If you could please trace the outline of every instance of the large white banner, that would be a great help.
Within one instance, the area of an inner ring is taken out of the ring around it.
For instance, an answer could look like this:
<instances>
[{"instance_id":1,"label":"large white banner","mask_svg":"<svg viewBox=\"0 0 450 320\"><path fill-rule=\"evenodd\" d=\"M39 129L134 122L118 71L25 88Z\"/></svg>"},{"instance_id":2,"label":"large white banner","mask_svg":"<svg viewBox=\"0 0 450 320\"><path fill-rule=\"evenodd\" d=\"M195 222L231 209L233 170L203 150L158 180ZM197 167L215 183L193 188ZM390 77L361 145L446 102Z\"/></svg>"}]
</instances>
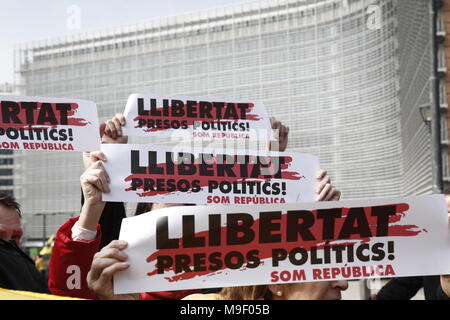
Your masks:
<instances>
[{"instance_id":1,"label":"large white banner","mask_svg":"<svg viewBox=\"0 0 450 320\"><path fill-rule=\"evenodd\" d=\"M103 164L111 179L110 186L111 192L103 194L103 201L145 202L188 203L202 204L211 203L242 204L281 203L314 201L316 196L315 191L318 183L316 176L319 169L318 157L309 154L291 153L255 152L251 151L219 154L203 149L175 149L171 147L148 145L118 144L102 144L101 149L108 160Z\"/></svg>"},{"instance_id":2,"label":"large white banner","mask_svg":"<svg viewBox=\"0 0 450 320\"><path fill-rule=\"evenodd\" d=\"M198 138L211 140L222 139L230 139L240 141L273 139L270 121L262 101L254 101L214 99L205 97L167 96L143 94L131 94L128 99L124 113L126 124L123 129L124 135L137 136L177 136L192 139Z\"/></svg>"},{"instance_id":3,"label":"large white banner","mask_svg":"<svg viewBox=\"0 0 450 320\"><path fill-rule=\"evenodd\" d=\"M174 207L157 210L142 215L124 219L121 228L120 239L129 242L126 251L130 268L116 275L114 279L115 294L202 288L211 288L235 286L347 279L438 275L450 273L450 233L445 202L442 194L416 197L355 201L325 202L269 205L237 206L215 205Z\"/></svg>"},{"instance_id":4,"label":"large white banner","mask_svg":"<svg viewBox=\"0 0 450 320\"><path fill-rule=\"evenodd\" d=\"M17 96L0 96L0 149L8 149L45 151L92 151L99 150L100 146L99 124L96 104L86 100L55 98Z\"/></svg>"}]
</instances>

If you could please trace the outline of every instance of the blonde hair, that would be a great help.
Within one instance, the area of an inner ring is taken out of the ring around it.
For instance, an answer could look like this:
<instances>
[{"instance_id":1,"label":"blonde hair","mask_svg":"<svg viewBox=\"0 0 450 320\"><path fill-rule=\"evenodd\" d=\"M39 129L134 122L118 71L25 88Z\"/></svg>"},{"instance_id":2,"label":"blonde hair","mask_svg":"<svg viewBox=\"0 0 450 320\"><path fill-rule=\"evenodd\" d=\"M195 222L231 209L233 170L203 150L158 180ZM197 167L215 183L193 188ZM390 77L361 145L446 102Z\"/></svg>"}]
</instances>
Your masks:
<instances>
[{"instance_id":1,"label":"blonde hair","mask_svg":"<svg viewBox=\"0 0 450 320\"><path fill-rule=\"evenodd\" d=\"M221 300L246 300L271 299L272 295L267 286L265 285L261 285L257 286L246 286L230 287L224 288L220 291L219 295Z\"/></svg>"}]
</instances>

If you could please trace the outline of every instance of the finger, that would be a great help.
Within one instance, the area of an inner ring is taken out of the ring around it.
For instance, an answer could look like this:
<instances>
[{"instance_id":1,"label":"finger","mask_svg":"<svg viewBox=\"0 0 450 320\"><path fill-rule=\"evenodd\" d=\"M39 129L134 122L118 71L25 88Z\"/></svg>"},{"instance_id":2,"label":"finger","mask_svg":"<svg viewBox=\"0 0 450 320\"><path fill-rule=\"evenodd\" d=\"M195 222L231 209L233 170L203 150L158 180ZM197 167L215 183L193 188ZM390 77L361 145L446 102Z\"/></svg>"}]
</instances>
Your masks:
<instances>
[{"instance_id":1,"label":"finger","mask_svg":"<svg viewBox=\"0 0 450 320\"><path fill-rule=\"evenodd\" d=\"M320 181L318 186L316 190L317 195L318 194L321 193L321 192L326 184L331 184L331 180L329 176L327 175L325 175Z\"/></svg>"},{"instance_id":2,"label":"finger","mask_svg":"<svg viewBox=\"0 0 450 320\"><path fill-rule=\"evenodd\" d=\"M101 162L100 163L97 168L91 168L87 173L92 176L98 177L98 178L100 181L102 188L101 190L104 191L109 192L109 187L108 185L110 181L109 175L107 173Z\"/></svg>"},{"instance_id":3,"label":"finger","mask_svg":"<svg viewBox=\"0 0 450 320\"><path fill-rule=\"evenodd\" d=\"M94 152L90 152L89 156L93 162L100 161L98 160L105 161L106 163L107 159L104 153L100 151L92 151Z\"/></svg>"},{"instance_id":4,"label":"finger","mask_svg":"<svg viewBox=\"0 0 450 320\"><path fill-rule=\"evenodd\" d=\"M106 179L107 183L109 183L111 181L109 175L106 170L104 166L102 161L98 160L92 164L88 169L89 170L88 173L92 175L104 175L104 176Z\"/></svg>"},{"instance_id":5,"label":"finger","mask_svg":"<svg viewBox=\"0 0 450 320\"><path fill-rule=\"evenodd\" d=\"M107 173L103 165L100 161L98 161L90 166L83 175L82 177L84 177L87 182L96 186L100 191L105 192L109 192L110 190L108 185L110 181L109 175Z\"/></svg>"},{"instance_id":6,"label":"finger","mask_svg":"<svg viewBox=\"0 0 450 320\"><path fill-rule=\"evenodd\" d=\"M320 180L327 174L327 171L326 171L322 169L321 169L317 172L316 177L319 181Z\"/></svg>"},{"instance_id":7,"label":"finger","mask_svg":"<svg viewBox=\"0 0 450 320\"><path fill-rule=\"evenodd\" d=\"M122 136L122 124L121 124L119 119L115 117L112 120L113 123L115 127L116 132L118 137Z\"/></svg>"},{"instance_id":8,"label":"finger","mask_svg":"<svg viewBox=\"0 0 450 320\"><path fill-rule=\"evenodd\" d=\"M120 250L121 250L125 249L128 245L127 241L123 240L112 240L108 245L104 247L105 249L108 248L116 248Z\"/></svg>"},{"instance_id":9,"label":"finger","mask_svg":"<svg viewBox=\"0 0 450 320\"><path fill-rule=\"evenodd\" d=\"M325 198L328 193L328 191L329 193L332 187L331 184L326 184L325 186L317 198L317 201L324 201Z\"/></svg>"},{"instance_id":10,"label":"finger","mask_svg":"<svg viewBox=\"0 0 450 320\"><path fill-rule=\"evenodd\" d=\"M128 256L125 252L121 251L125 248L124 247L116 246L109 246L113 243L111 241L110 245L104 247L101 251L96 253L94 256L92 264L91 271L93 274L93 278L96 280L103 269L110 265L108 262L123 262L127 260Z\"/></svg>"},{"instance_id":11,"label":"finger","mask_svg":"<svg viewBox=\"0 0 450 320\"><path fill-rule=\"evenodd\" d=\"M335 189L334 192L333 197L332 195L331 201L336 201L340 200L341 192L339 190Z\"/></svg>"},{"instance_id":12,"label":"finger","mask_svg":"<svg viewBox=\"0 0 450 320\"><path fill-rule=\"evenodd\" d=\"M121 262L123 263L116 263L104 269L103 270L99 276L96 282L95 286L98 288L104 288L112 285L112 280L114 275L119 272L128 269L130 266L130 264L126 262Z\"/></svg>"},{"instance_id":13,"label":"finger","mask_svg":"<svg viewBox=\"0 0 450 320\"><path fill-rule=\"evenodd\" d=\"M101 186L102 184L102 189L104 193L108 193L110 192L109 183L109 176L108 178L105 170L100 170L100 173L99 171L98 176L100 180Z\"/></svg>"},{"instance_id":14,"label":"finger","mask_svg":"<svg viewBox=\"0 0 450 320\"><path fill-rule=\"evenodd\" d=\"M281 137L287 137L288 132L288 128L286 126L282 125L281 128Z\"/></svg>"},{"instance_id":15,"label":"finger","mask_svg":"<svg viewBox=\"0 0 450 320\"><path fill-rule=\"evenodd\" d=\"M112 258L100 258L93 261L90 272L91 274L91 279L95 281L96 280L98 279L103 270L112 265L116 263L120 263L125 262L120 260Z\"/></svg>"},{"instance_id":16,"label":"finger","mask_svg":"<svg viewBox=\"0 0 450 320\"><path fill-rule=\"evenodd\" d=\"M108 268L109 267L114 264L127 262L125 260L121 260L114 258L102 257L104 258L95 258L93 261L91 269L91 276L93 280L97 280L100 276L104 269Z\"/></svg>"},{"instance_id":17,"label":"finger","mask_svg":"<svg viewBox=\"0 0 450 320\"><path fill-rule=\"evenodd\" d=\"M126 122L126 120L123 114L119 113L118 112L115 116L115 118L117 118L122 126L125 126Z\"/></svg>"},{"instance_id":18,"label":"finger","mask_svg":"<svg viewBox=\"0 0 450 320\"><path fill-rule=\"evenodd\" d=\"M105 130L105 133L108 132L108 136L109 136L114 139L116 138L117 134L114 123L110 120L109 119L106 123L107 130Z\"/></svg>"},{"instance_id":19,"label":"finger","mask_svg":"<svg viewBox=\"0 0 450 320\"><path fill-rule=\"evenodd\" d=\"M279 129L279 133L280 141L281 139L284 135L284 130L285 130L283 125L280 125Z\"/></svg>"},{"instance_id":20,"label":"finger","mask_svg":"<svg viewBox=\"0 0 450 320\"><path fill-rule=\"evenodd\" d=\"M100 136L101 137L104 135L106 127L106 124L105 123L101 123L99 126L99 130Z\"/></svg>"},{"instance_id":21,"label":"finger","mask_svg":"<svg viewBox=\"0 0 450 320\"><path fill-rule=\"evenodd\" d=\"M108 247L110 248L105 247L99 252L94 255L94 262L98 264L99 262L100 264L103 259L111 259L123 262L127 260L128 256L126 253L119 249L114 247Z\"/></svg>"},{"instance_id":22,"label":"finger","mask_svg":"<svg viewBox=\"0 0 450 320\"><path fill-rule=\"evenodd\" d=\"M281 123L282 122L275 120L272 125L272 129L279 134L277 135L279 136L280 129L281 125Z\"/></svg>"},{"instance_id":23,"label":"finger","mask_svg":"<svg viewBox=\"0 0 450 320\"><path fill-rule=\"evenodd\" d=\"M112 127L108 126L108 122L107 120L104 124L105 126L104 130L104 134L108 135L106 136L111 136L112 132L111 134L111 128Z\"/></svg>"},{"instance_id":24,"label":"finger","mask_svg":"<svg viewBox=\"0 0 450 320\"><path fill-rule=\"evenodd\" d=\"M103 186L98 176L96 175L92 175L87 173L82 176L82 184L89 184L93 186L101 192L104 192Z\"/></svg>"},{"instance_id":25,"label":"finger","mask_svg":"<svg viewBox=\"0 0 450 320\"><path fill-rule=\"evenodd\" d=\"M325 201L331 201L335 195L336 190L335 189L332 185L331 187L331 190L325 195L324 200Z\"/></svg>"}]
</instances>

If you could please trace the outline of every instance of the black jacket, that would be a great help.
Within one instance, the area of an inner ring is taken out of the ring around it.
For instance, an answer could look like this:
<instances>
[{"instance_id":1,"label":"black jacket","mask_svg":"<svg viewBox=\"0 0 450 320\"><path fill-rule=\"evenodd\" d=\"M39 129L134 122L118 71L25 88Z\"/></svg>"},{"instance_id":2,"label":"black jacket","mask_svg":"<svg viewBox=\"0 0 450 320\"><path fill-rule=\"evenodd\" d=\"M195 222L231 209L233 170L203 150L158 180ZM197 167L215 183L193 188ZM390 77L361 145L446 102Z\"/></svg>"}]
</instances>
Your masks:
<instances>
[{"instance_id":1,"label":"black jacket","mask_svg":"<svg viewBox=\"0 0 450 320\"><path fill-rule=\"evenodd\" d=\"M36 269L35 264L32 259L19 248L11 241L0 239L0 287L6 289L21 290L42 293L50 293L47 283L45 275L40 272Z\"/></svg>"},{"instance_id":2,"label":"black jacket","mask_svg":"<svg viewBox=\"0 0 450 320\"><path fill-rule=\"evenodd\" d=\"M450 300L450 299L442 290L440 283L440 276L421 276L417 277L411 277L393 278L384 286L380 290L377 294L377 300L408 300L415 296L418 291L423 287L424 291L425 300Z\"/></svg>"}]
</instances>

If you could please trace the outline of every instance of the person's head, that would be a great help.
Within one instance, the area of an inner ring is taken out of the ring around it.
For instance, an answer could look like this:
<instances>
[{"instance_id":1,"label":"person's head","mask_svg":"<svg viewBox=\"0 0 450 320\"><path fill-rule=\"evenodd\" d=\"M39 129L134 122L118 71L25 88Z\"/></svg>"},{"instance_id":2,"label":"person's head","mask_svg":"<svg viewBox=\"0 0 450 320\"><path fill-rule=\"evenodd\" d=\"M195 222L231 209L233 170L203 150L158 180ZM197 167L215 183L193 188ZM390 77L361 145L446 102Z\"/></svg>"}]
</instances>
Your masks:
<instances>
[{"instance_id":1,"label":"person's head","mask_svg":"<svg viewBox=\"0 0 450 320\"><path fill-rule=\"evenodd\" d=\"M321 281L319 282L313 282L297 283L270 285L249 286L233 287L225 288L221 290L220 295L224 300L298 300L336 300L341 299L341 292L348 288L348 281Z\"/></svg>"},{"instance_id":2,"label":"person's head","mask_svg":"<svg viewBox=\"0 0 450 320\"><path fill-rule=\"evenodd\" d=\"M14 197L4 193L0 193L0 239L7 240L14 240L19 247L20 241L23 233L21 225L21 218L20 205L15 201Z\"/></svg>"}]
</instances>

